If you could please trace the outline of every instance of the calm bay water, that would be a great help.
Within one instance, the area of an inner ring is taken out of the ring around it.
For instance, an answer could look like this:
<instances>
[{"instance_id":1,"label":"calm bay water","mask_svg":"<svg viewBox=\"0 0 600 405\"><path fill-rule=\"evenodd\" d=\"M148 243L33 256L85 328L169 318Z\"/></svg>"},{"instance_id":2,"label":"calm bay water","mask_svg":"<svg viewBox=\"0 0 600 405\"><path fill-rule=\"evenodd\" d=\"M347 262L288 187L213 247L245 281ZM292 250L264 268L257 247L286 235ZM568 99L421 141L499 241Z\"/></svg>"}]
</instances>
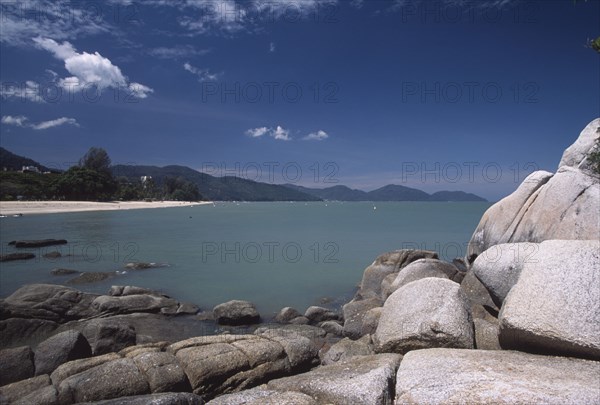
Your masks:
<instances>
[{"instance_id":1,"label":"calm bay water","mask_svg":"<svg viewBox=\"0 0 600 405\"><path fill-rule=\"evenodd\" d=\"M5 297L26 283L65 283L73 276L54 276L49 273L53 268L66 268L81 271L124 271L124 265L129 262L167 263L168 267L128 272L98 283L74 286L85 291L106 293L111 285L135 285L159 290L181 301L192 302L205 308L233 299L250 300L256 304L262 315L268 316L285 306L292 306L302 311L326 298L340 304L351 298L365 268L381 253L400 248L422 248L439 251L441 257L450 260L464 255L467 243L481 216L491 204L485 203L328 203L220 203L196 207L104 212L34 215L0 219L0 241L3 254L16 251L8 242L19 239L65 238L70 242L66 245L18 251L30 251L38 255L34 260L2 263L0 269L0 296ZM64 256L55 260L40 257L50 251L60 251Z\"/></svg>"}]
</instances>

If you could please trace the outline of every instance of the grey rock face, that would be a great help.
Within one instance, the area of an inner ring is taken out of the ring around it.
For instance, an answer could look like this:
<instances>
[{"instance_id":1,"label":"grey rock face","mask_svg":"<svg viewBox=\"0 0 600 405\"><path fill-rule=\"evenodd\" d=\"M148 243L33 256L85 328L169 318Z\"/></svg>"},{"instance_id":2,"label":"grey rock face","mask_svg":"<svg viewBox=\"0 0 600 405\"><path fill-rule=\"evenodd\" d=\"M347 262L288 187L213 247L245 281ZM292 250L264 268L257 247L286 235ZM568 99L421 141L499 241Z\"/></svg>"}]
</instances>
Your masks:
<instances>
[{"instance_id":1,"label":"grey rock face","mask_svg":"<svg viewBox=\"0 0 600 405\"><path fill-rule=\"evenodd\" d=\"M475 275L482 283L486 288L497 307L500 308L509 291L516 283L523 267L524 263L535 261L539 248L539 244L524 242L522 243L500 244L491 247L480 255L475 261L472 266L472 270Z\"/></svg>"},{"instance_id":2,"label":"grey rock face","mask_svg":"<svg viewBox=\"0 0 600 405\"><path fill-rule=\"evenodd\" d=\"M234 300L216 306L213 310L214 316L217 323L225 325L250 325L260 322L260 316L253 303L246 301Z\"/></svg>"},{"instance_id":3,"label":"grey rock face","mask_svg":"<svg viewBox=\"0 0 600 405\"><path fill-rule=\"evenodd\" d=\"M134 295L112 296L100 296L93 301L92 306L96 311L114 314L121 314L145 312L159 312L164 308L168 308L173 307L177 310L178 304L176 300L162 296L143 294L132 294Z\"/></svg>"},{"instance_id":4,"label":"grey rock face","mask_svg":"<svg viewBox=\"0 0 600 405\"><path fill-rule=\"evenodd\" d=\"M581 169L585 169L589 154L593 151L600 138L600 134L599 130L600 126L600 118L598 118L589 123L575 142L564 151L562 158L559 164L559 168L563 166L567 166Z\"/></svg>"},{"instance_id":5,"label":"grey rock face","mask_svg":"<svg viewBox=\"0 0 600 405\"><path fill-rule=\"evenodd\" d=\"M600 397L600 386L597 379L600 374L600 362L558 357L540 356L525 353L505 351L466 350L448 349L428 349L413 351L405 355L398 371L396 390L396 403L401 404L407 403L448 404L458 403L471 404L494 404L498 403L513 404L554 404L558 405L571 404L597 404Z\"/></svg>"},{"instance_id":6,"label":"grey rock face","mask_svg":"<svg viewBox=\"0 0 600 405\"><path fill-rule=\"evenodd\" d=\"M345 338L334 344L323 357L322 362L323 365L330 365L347 359L353 357L371 355L375 354L373 348L371 341L370 336L365 336L358 340L352 340L348 338Z\"/></svg>"},{"instance_id":7,"label":"grey rock face","mask_svg":"<svg viewBox=\"0 0 600 405\"><path fill-rule=\"evenodd\" d=\"M478 318L474 318L474 323L476 347L477 349L486 350L502 350L499 342L499 326L497 320L493 323L487 320Z\"/></svg>"},{"instance_id":8,"label":"grey rock face","mask_svg":"<svg viewBox=\"0 0 600 405\"><path fill-rule=\"evenodd\" d=\"M396 354L381 354L368 356L353 357L335 364L317 368L307 373L270 381L267 385L269 390L301 392L314 398L320 403L346 405L352 404L361 405L381 405L390 404L394 399L390 397L391 390L396 378L396 371L402 357Z\"/></svg>"},{"instance_id":9,"label":"grey rock face","mask_svg":"<svg viewBox=\"0 0 600 405\"><path fill-rule=\"evenodd\" d=\"M381 353L386 352L405 353L411 350L435 347L474 348L473 325L468 302L457 283L445 279L435 278L425 278L408 284L394 292L388 299L384 305L379 323L373 339L376 352Z\"/></svg>"},{"instance_id":10,"label":"grey rock face","mask_svg":"<svg viewBox=\"0 0 600 405\"><path fill-rule=\"evenodd\" d=\"M363 330L364 318L369 311L374 308L381 307L382 302L378 297L368 299L351 301L343 306L344 322L343 335L355 339L356 339L363 335Z\"/></svg>"},{"instance_id":11,"label":"grey rock face","mask_svg":"<svg viewBox=\"0 0 600 405\"><path fill-rule=\"evenodd\" d=\"M250 390L246 390L238 393L223 395L207 403L207 405L319 405L319 403L309 396L298 392L281 392L258 387Z\"/></svg>"},{"instance_id":12,"label":"grey rock face","mask_svg":"<svg viewBox=\"0 0 600 405\"><path fill-rule=\"evenodd\" d=\"M170 392L191 391L191 387L186 375L173 354L162 352L147 352L133 357L134 362L146 377L150 387L150 391L154 393Z\"/></svg>"},{"instance_id":13,"label":"grey rock face","mask_svg":"<svg viewBox=\"0 0 600 405\"><path fill-rule=\"evenodd\" d=\"M170 353L174 354L182 366L190 382L194 392L208 399L220 394L230 393L257 386L271 379L287 375L304 370L312 365L317 355L317 350L308 339L300 336L291 337L264 335L230 335L210 336L194 338L171 345L168 349Z\"/></svg>"},{"instance_id":14,"label":"grey rock face","mask_svg":"<svg viewBox=\"0 0 600 405\"><path fill-rule=\"evenodd\" d=\"M89 357L93 354L88 342L80 332L71 330L59 333L40 343L35 350L35 361L36 375L49 374L53 372L58 366L69 361Z\"/></svg>"},{"instance_id":15,"label":"grey rock face","mask_svg":"<svg viewBox=\"0 0 600 405\"><path fill-rule=\"evenodd\" d=\"M275 321L281 323L288 323L293 319L302 316L296 309L289 307L284 307L286 308L282 308L275 318Z\"/></svg>"},{"instance_id":16,"label":"grey rock face","mask_svg":"<svg viewBox=\"0 0 600 405\"><path fill-rule=\"evenodd\" d=\"M97 319L87 323L82 332L90 344L94 356L112 352L117 352L126 347L136 345L136 333L134 328L129 325L110 319Z\"/></svg>"},{"instance_id":17,"label":"grey rock face","mask_svg":"<svg viewBox=\"0 0 600 405\"><path fill-rule=\"evenodd\" d=\"M29 346L16 347L18 348L5 349L0 351L0 386L8 384L33 377L35 369L33 352Z\"/></svg>"},{"instance_id":18,"label":"grey rock face","mask_svg":"<svg viewBox=\"0 0 600 405\"><path fill-rule=\"evenodd\" d=\"M63 380L57 388L59 401L62 403L68 403L89 402L150 393L149 385L143 375L131 359L119 359L95 367L69 377Z\"/></svg>"},{"instance_id":19,"label":"grey rock face","mask_svg":"<svg viewBox=\"0 0 600 405\"><path fill-rule=\"evenodd\" d=\"M55 386L59 386L61 382L67 378L111 361L120 359L121 357L115 353L110 353L108 354L102 355L90 358L71 361L60 366L51 374L50 378Z\"/></svg>"},{"instance_id":20,"label":"grey rock face","mask_svg":"<svg viewBox=\"0 0 600 405\"><path fill-rule=\"evenodd\" d=\"M392 283L390 287L388 296L399 288L413 281L430 277L434 277L448 279L452 280L457 277L458 271L454 265L437 259L420 259L411 263L401 270Z\"/></svg>"},{"instance_id":21,"label":"grey rock face","mask_svg":"<svg viewBox=\"0 0 600 405\"><path fill-rule=\"evenodd\" d=\"M322 322L334 320L340 320L340 316L333 311L326 308L321 307L317 306L310 306L306 311L304 315L311 323L316 324Z\"/></svg>"},{"instance_id":22,"label":"grey rock face","mask_svg":"<svg viewBox=\"0 0 600 405\"><path fill-rule=\"evenodd\" d=\"M560 353L580 357L600 358L600 289L598 285L600 278L600 244L599 240L589 241L564 241L555 240L542 242L535 259L524 264L519 280L509 293L500 312L500 342L503 348L512 348L526 351Z\"/></svg>"},{"instance_id":23,"label":"grey rock face","mask_svg":"<svg viewBox=\"0 0 600 405\"><path fill-rule=\"evenodd\" d=\"M203 405L204 403L201 397L191 393L159 393L155 394L133 396L101 401L93 402L94 405ZM86 403L90 405L93 403Z\"/></svg>"},{"instance_id":24,"label":"grey rock face","mask_svg":"<svg viewBox=\"0 0 600 405\"><path fill-rule=\"evenodd\" d=\"M0 403L12 403L16 401L29 393L36 391L41 388L42 388L52 385L48 375L41 375L36 377L31 378L16 382L0 387Z\"/></svg>"},{"instance_id":25,"label":"grey rock face","mask_svg":"<svg viewBox=\"0 0 600 405\"><path fill-rule=\"evenodd\" d=\"M420 250L402 249L380 255L370 266L365 269L359 290L356 297L360 299L376 298L380 298L381 294L381 289L384 278L390 274L397 273L404 267L410 263L422 258L439 258L436 252Z\"/></svg>"}]
</instances>

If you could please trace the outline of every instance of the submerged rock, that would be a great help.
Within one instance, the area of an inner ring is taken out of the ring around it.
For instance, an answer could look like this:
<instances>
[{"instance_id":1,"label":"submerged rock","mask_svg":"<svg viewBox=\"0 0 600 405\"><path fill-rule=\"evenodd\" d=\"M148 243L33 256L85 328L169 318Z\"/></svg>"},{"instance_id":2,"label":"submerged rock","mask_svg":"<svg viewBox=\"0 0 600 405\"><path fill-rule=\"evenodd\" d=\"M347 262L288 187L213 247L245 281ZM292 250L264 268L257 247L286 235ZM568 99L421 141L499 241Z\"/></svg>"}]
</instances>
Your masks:
<instances>
[{"instance_id":1,"label":"submerged rock","mask_svg":"<svg viewBox=\"0 0 600 405\"><path fill-rule=\"evenodd\" d=\"M57 245L68 244L67 240L63 239L45 239L41 240L19 240L10 242L9 244L13 245L17 248L37 248L50 246Z\"/></svg>"},{"instance_id":2,"label":"submerged rock","mask_svg":"<svg viewBox=\"0 0 600 405\"><path fill-rule=\"evenodd\" d=\"M35 254L31 253L8 253L10 254L0 255L0 262L14 261L23 260L28 260L32 259L36 257Z\"/></svg>"},{"instance_id":3,"label":"submerged rock","mask_svg":"<svg viewBox=\"0 0 600 405\"><path fill-rule=\"evenodd\" d=\"M80 284L84 284L93 283L105 280L112 277L116 276L116 272L82 272L80 275L74 278L67 281L67 284L75 285Z\"/></svg>"},{"instance_id":4,"label":"submerged rock","mask_svg":"<svg viewBox=\"0 0 600 405\"><path fill-rule=\"evenodd\" d=\"M79 271L70 269L60 268L56 268L58 269L53 269L51 272L52 275L62 276L63 275L69 275L81 273Z\"/></svg>"}]
</instances>

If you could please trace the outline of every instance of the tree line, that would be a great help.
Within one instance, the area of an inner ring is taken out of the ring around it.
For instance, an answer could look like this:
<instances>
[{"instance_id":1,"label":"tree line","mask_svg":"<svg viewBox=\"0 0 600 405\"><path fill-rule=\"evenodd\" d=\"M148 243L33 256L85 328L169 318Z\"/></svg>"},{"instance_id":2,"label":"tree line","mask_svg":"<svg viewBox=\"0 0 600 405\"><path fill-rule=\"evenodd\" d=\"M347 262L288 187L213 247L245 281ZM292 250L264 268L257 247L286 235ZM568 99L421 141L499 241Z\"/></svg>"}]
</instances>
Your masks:
<instances>
[{"instance_id":1,"label":"tree line","mask_svg":"<svg viewBox=\"0 0 600 405\"><path fill-rule=\"evenodd\" d=\"M143 180L123 177L115 177L111 171L111 160L106 150L93 146L79 161L77 165L70 168L63 173L55 174L45 174L6 172L1 175L0 197L4 200L13 200L20 197L26 199L48 199L82 201L102 201L123 200L127 201L144 200L163 200L196 201L203 199L196 185L182 178L165 178L160 186L151 179Z\"/></svg>"}]
</instances>

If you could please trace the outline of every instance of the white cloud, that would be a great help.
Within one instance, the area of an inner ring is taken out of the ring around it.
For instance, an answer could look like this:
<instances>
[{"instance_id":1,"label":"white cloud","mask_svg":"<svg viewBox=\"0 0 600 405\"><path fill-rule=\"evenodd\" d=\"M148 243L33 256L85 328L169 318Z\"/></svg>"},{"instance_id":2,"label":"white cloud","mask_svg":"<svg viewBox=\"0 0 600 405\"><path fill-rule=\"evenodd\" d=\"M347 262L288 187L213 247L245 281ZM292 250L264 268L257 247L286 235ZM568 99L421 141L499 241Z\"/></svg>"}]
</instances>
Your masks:
<instances>
[{"instance_id":1,"label":"white cloud","mask_svg":"<svg viewBox=\"0 0 600 405\"><path fill-rule=\"evenodd\" d=\"M518 0L481 0L477 1L467 0L442 0L437 3L442 6L461 7L469 8L492 9L492 8L501 9L516 2ZM424 3L429 0L394 0L390 7L389 6L388 11L393 12L400 11L407 5L412 9L422 3Z\"/></svg>"},{"instance_id":2,"label":"white cloud","mask_svg":"<svg viewBox=\"0 0 600 405\"><path fill-rule=\"evenodd\" d=\"M31 38L39 36L50 37L58 39L72 39L82 36L113 32L117 29L106 21L99 13L98 7L89 7L84 4L67 0L42 0L8 1L1 0L0 4L2 17L0 42L12 46L29 46Z\"/></svg>"},{"instance_id":3,"label":"white cloud","mask_svg":"<svg viewBox=\"0 0 600 405\"><path fill-rule=\"evenodd\" d=\"M34 102L42 103L45 102L40 84L34 81L27 81L24 83L15 83L7 82L3 83L0 87L0 96L5 99L16 98L22 99Z\"/></svg>"},{"instance_id":4,"label":"white cloud","mask_svg":"<svg viewBox=\"0 0 600 405\"><path fill-rule=\"evenodd\" d=\"M28 120L28 118L24 116L3 116L1 119L1 123L9 125L13 125L16 126L21 127L25 126Z\"/></svg>"},{"instance_id":5,"label":"white cloud","mask_svg":"<svg viewBox=\"0 0 600 405\"><path fill-rule=\"evenodd\" d=\"M189 45L179 45L172 47L160 47L149 50L149 54L160 59L176 59L189 58L195 56L202 56L210 53L210 49L197 49L193 46Z\"/></svg>"},{"instance_id":6,"label":"white cloud","mask_svg":"<svg viewBox=\"0 0 600 405\"><path fill-rule=\"evenodd\" d=\"M276 50L276 46L274 42L271 42L269 46L269 49L270 53L274 53Z\"/></svg>"},{"instance_id":7,"label":"white cloud","mask_svg":"<svg viewBox=\"0 0 600 405\"><path fill-rule=\"evenodd\" d=\"M185 70L197 76L200 82L213 81L217 80L221 74L216 74L210 73L208 69L202 69L195 67L187 62L182 66Z\"/></svg>"},{"instance_id":8,"label":"white cloud","mask_svg":"<svg viewBox=\"0 0 600 405\"><path fill-rule=\"evenodd\" d=\"M289 141L293 139L289 136L289 130L287 130L281 127L282 126L277 126L277 127L273 133L273 137L277 140Z\"/></svg>"},{"instance_id":9,"label":"white cloud","mask_svg":"<svg viewBox=\"0 0 600 405\"><path fill-rule=\"evenodd\" d=\"M289 141L293 140L289 133L290 131L278 125L274 130L273 128L261 127L247 130L245 134L253 138L258 138L262 137L266 135L271 137L276 140Z\"/></svg>"},{"instance_id":10,"label":"white cloud","mask_svg":"<svg viewBox=\"0 0 600 405\"><path fill-rule=\"evenodd\" d=\"M3 116L1 120L2 124L18 126L18 127L31 128L35 130L44 130L63 125L67 125L79 126L78 122L73 118L62 117L53 120L45 121L36 124L30 123L28 118L24 116Z\"/></svg>"},{"instance_id":11,"label":"white cloud","mask_svg":"<svg viewBox=\"0 0 600 405\"><path fill-rule=\"evenodd\" d=\"M256 138L261 137L265 135L270 132L270 129L266 127L259 127L261 128L250 129L246 131L246 134L251 137Z\"/></svg>"},{"instance_id":12,"label":"white cloud","mask_svg":"<svg viewBox=\"0 0 600 405\"><path fill-rule=\"evenodd\" d=\"M104 57L98 52L91 54L86 52L78 53L70 42L58 43L52 39L40 37L33 38L33 40L37 47L49 51L59 60L63 60L65 64L65 68L72 76L57 80L58 84L62 87L71 91L82 90L90 86L96 86L98 90L102 91L108 88L122 89L129 89L131 96L142 99L147 97L153 90L147 86L136 83L129 83L128 79L124 76L119 67L113 64L108 58Z\"/></svg>"},{"instance_id":13,"label":"white cloud","mask_svg":"<svg viewBox=\"0 0 600 405\"><path fill-rule=\"evenodd\" d=\"M63 125L67 124L70 125L79 126L76 120L72 118L62 117L57 119L41 122L37 124L30 126L36 130L43 130Z\"/></svg>"},{"instance_id":14,"label":"white cloud","mask_svg":"<svg viewBox=\"0 0 600 405\"><path fill-rule=\"evenodd\" d=\"M313 141L322 141L329 138L329 136L325 131L321 130L318 131L313 133L309 134L302 139L304 140Z\"/></svg>"},{"instance_id":15,"label":"white cloud","mask_svg":"<svg viewBox=\"0 0 600 405\"><path fill-rule=\"evenodd\" d=\"M259 12L266 13L270 16L278 18L284 17L289 18L295 18L295 16L305 17L314 12L319 10L320 7L329 6L337 4L337 0L252 0L252 7Z\"/></svg>"},{"instance_id":16,"label":"white cloud","mask_svg":"<svg viewBox=\"0 0 600 405\"><path fill-rule=\"evenodd\" d=\"M180 25L193 32L201 34L215 28L230 33L242 30L246 19L246 9L239 3L233 0L184 0L183 6L191 10L187 15L179 20ZM156 2L161 5L171 5L180 6L177 2L171 0L167 1L160 1Z\"/></svg>"}]
</instances>

